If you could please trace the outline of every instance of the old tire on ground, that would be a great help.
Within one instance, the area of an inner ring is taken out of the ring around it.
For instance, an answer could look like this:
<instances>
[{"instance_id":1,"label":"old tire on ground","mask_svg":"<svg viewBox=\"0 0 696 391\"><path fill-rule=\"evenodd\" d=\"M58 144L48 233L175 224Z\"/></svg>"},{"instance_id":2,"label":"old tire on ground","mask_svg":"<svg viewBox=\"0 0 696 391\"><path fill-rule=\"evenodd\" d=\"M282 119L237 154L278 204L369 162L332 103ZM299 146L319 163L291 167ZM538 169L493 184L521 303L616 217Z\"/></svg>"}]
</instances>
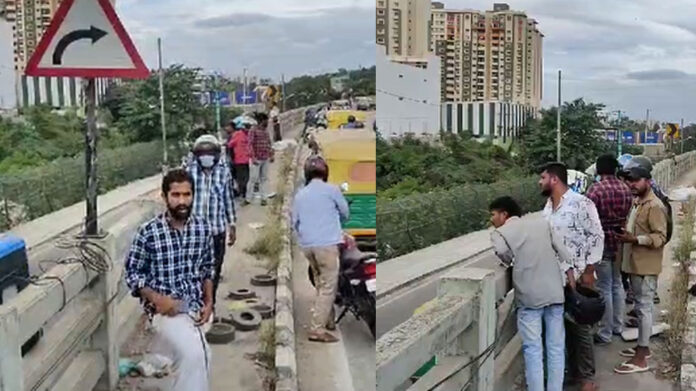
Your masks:
<instances>
[{"instance_id":1,"label":"old tire on ground","mask_svg":"<svg viewBox=\"0 0 696 391\"><path fill-rule=\"evenodd\" d=\"M256 275L251 278L251 284L255 286L274 286L276 283L276 277L266 274L262 274L260 275Z\"/></svg>"},{"instance_id":2,"label":"old tire on ground","mask_svg":"<svg viewBox=\"0 0 696 391\"><path fill-rule=\"evenodd\" d=\"M236 289L229 292L228 297L228 298L237 300L241 300L248 299L256 297L256 293L253 291L249 289L245 288L240 288L242 289Z\"/></svg>"},{"instance_id":3,"label":"old tire on ground","mask_svg":"<svg viewBox=\"0 0 696 391\"><path fill-rule=\"evenodd\" d=\"M206 334L206 339L209 343L214 344L225 344L234 341L235 337L235 328L230 324L219 322L213 323L210 329Z\"/></svg>"},{"instance_id":4,"label":"old tire on ground","mask_svg":"<svg viewBox=\"0 0 696 391\"><path fill-rule=\"evenodd\" d=\"M251 306L251 310L252 309L258 312L262 317L262 319L268 319L272 317L274 313L273 308L272 309L269 305L263 304L259 304Z\"/></svg>"},{"instance_id":5,"label":"old tire on ground","mask_svg":"<svg viewBox=\"0 0 696 391\"><path fill-rule=\"evenodd\" d=\"M258 311L251 309L246 309L248 310L233 311L230 316L232 323L237 330L242 331L250 331L255 330L259 328L262 320L262 316Z\"/></svg>"}]
</instances>

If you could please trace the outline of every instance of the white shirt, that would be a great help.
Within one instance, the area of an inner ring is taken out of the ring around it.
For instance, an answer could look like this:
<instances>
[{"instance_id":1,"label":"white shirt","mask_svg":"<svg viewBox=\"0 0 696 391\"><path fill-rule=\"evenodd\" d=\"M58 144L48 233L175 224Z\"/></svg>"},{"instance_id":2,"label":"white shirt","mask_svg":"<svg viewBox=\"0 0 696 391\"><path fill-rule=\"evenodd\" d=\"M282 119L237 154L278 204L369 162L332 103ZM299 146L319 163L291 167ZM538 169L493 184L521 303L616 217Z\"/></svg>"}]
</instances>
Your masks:
<instances>
[{"instance_id":1,"label":"white shirt","mask_svg":"<svg viewBox=\"0 0 696 391\"><path fill-rule=\"evenodd\" d=\"M559 205L554 211L550 197L543 211L543 215L550 223L552 228L562 239L572 258L574 267L578 273L583 273L587 265L601 261L604 247L604 234L596 207L590 199L569 189L561 198Z\"/></svg>"}]
</instances>

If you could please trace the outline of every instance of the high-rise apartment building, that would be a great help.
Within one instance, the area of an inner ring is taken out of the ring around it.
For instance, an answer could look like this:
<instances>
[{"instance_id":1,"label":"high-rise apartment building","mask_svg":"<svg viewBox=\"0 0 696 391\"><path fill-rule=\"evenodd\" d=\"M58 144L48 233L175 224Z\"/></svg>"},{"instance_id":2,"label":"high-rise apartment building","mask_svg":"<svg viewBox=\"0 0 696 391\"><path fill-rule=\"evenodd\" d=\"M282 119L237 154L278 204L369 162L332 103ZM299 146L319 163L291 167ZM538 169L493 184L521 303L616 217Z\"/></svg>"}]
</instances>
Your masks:
<instances>
[{"instance_id":1,"label":"high-rise apartment building","mask_svg":"<svg viewBox=\"0 0 696 391\"><path fill-rule=\"evenodd\" d=\"M13 24L14 60L15 70L22 72L35 49L43 34L49 25L52 17L61 0L37 0L33 1L11 0L5 0L5 16L7 20Z\"/></svg>"},{"instance_id":2,"label":"high-rise apartment building","mask_svg":"<svg viewBox=\"0 0 696 391\"><path fill-rule=\"evenodd\" d=\"M482 12L475 10L458 10L446 9L442 3L433 3L431 11L431 50L441 58L442 100L450 102L499 101L515 103L539 108L541 103L543 70L542 57L542 43L543 35L537 28L537 21L526 16L525 12L510 10L508 4L494 4L494 10Z\"/></svg>"},{"instance_id":3,"label":"high-rise apartment building","mask_svg":"<svg viewBox=\"0 0 696 391\"><path fill-rule=\"evenodd\" d=\"M429 52L430 40L430 11L431 5L430 0L377 0L376 15L376 44L385 46L387 55L393 58L405 57L425 58Z\"/></svg>"},{"instance_id":4,"label":"high-rise apartment building","mask_svg":"<svg viewBox=\"0 0 696 391\"><path fill-rule=\"evenodd\" d=\"M22 107L39 104L47 104L54 107L81 106L83 102L82 96L81 79L72 77L32 77L24 75L24 69L49 25L55 12L62 0L4 0L4 18L12 24L14 67L16 74L16 84L17 106ZM97 101L104 95L109 83L108 79L97 79ZM116 0L111 0L112 5Z\"/></svg>"}]
</instances>

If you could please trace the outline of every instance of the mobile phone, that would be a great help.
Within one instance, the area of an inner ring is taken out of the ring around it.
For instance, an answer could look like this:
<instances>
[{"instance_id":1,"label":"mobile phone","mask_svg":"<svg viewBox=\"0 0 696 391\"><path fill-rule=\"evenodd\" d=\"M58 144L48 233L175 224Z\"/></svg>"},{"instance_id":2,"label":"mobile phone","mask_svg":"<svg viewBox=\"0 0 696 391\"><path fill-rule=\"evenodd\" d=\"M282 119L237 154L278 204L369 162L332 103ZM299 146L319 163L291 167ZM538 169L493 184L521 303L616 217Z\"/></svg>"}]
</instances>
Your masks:
<instances>
[{"instance_id":1,"label":"mobile phone","mask_svg":"<svg viewBox=\"0 0 696 391\"><path fill-rule=\"evenodd\" d=\"M613 231L617 233L621 233L624 232L624 228L622 227L615 227L614 226Z\"/></svg>"}]
</instances>

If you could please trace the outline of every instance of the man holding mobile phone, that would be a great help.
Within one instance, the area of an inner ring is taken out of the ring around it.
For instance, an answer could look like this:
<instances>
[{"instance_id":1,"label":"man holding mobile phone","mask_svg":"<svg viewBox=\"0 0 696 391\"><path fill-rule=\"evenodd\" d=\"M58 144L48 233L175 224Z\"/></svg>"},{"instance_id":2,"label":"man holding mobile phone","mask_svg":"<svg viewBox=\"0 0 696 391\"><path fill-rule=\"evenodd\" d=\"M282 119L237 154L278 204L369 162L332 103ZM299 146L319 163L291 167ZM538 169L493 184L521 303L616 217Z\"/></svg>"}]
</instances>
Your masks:
<instances>
[{"instance_id":1,"label":"man holding mobile phone","mask_svg":"<svg viewBox=\"0 0 696 391\"><path fill-rule=\"evenodd\" d=\"M632 289L635 296L635 311L639 320L637 347L620 351L621 356L631 358L615 367L614 372L621 374L627 374L645 372L649 370L647 359L651 357L651 352L649 346L649 340L652 333L653 313L653 302L656 292L657 282L662 266L662 254L667 238L667 214L662 202L655 194L650 185L651 173L643 167L634 167L629 170L627 181L635 198L628 220L625 231L617 235L617 239L624 243L621 255L623 271L629 274Z\"/></svg>"},{"instance_id":2,"label":"man holding mobile phone","mask_svg":"<svg viewBox=\"0 0 696 391\"><path fill-rule=\"evenodd\" d=\"M606 306L599 330L594 337L595 344L602 345L612 343L612 335L619 335L622 331L625 303L625 293L623 288L620 270L620 263L616 261L618 247L620 243L617 238L624 227L633 202L633 196L629 187L617 178L618 161L610 154L599 156L596 162L597 173L600 177L600 181L595 183L588 189L586 196L595 203L604 234L604 248L601 261L597 264L596 269L598 275L597 286L604 298Z\"/></svg>"}]
</instances>

